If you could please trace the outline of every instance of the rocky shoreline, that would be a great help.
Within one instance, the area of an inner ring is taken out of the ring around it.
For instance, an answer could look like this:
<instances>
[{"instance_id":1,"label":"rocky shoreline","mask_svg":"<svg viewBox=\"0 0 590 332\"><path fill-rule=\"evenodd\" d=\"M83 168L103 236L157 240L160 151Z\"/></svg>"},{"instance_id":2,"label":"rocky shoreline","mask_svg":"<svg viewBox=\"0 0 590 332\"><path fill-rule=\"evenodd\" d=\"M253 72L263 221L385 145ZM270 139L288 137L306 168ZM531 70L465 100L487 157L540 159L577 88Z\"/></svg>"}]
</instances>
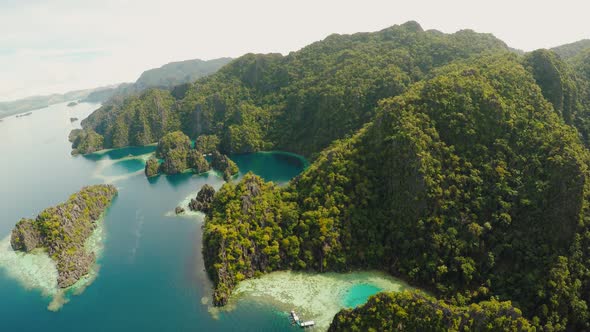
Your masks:
<instances>
[{"instance_id":1,"label":"rocky shoreline","mask_svg":"<svg viewBox=\"0 0 590 332\"><path fill-rule=\"evenodd\" d=\"M75 283L88 273L96 259L95 253L85 251L85 243L97 226L96 222L110 204L117 193L117 189L111 185L95 185L85 187L70 197L67 202L45 209L34 219L23 218L16 225L12 232L10 241L12 249L16 251L30 252L35 249L40 248L47 250L48 255L56 264L58 275L58 287L67 288Z\"/></svg>"}]
</instances>

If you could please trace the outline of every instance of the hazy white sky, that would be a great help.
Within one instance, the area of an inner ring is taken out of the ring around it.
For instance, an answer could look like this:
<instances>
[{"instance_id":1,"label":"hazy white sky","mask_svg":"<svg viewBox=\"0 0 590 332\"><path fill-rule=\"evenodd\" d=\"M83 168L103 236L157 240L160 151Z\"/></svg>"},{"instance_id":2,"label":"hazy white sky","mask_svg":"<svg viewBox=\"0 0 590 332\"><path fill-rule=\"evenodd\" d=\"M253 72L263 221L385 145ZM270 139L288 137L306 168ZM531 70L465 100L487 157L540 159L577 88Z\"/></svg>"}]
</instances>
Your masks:
<instances>
[{"instance_id":1,"label":"hazy white sky","mask_svg":"<svg viewBox=\"0 0 590 332\"><path fill-rule=\"evenodd\" d=\"M426 29L434 28L446 32L453 32L463 28L492 33L513 47L527 50L550 47L590 37L589 0L562 0L558 1L534 0L388 0L362 0L356 1L338 0L208 0L0 0L0 100L8 100L36 94L47 94L135 80L142 71L172 61L196 58L208 59L226 56L236 57L249 52L263 53L272 52L288 53L334 33L350 33L362 31L374 31L410 20L416 20Z\"/></svg>"}]
</instances>

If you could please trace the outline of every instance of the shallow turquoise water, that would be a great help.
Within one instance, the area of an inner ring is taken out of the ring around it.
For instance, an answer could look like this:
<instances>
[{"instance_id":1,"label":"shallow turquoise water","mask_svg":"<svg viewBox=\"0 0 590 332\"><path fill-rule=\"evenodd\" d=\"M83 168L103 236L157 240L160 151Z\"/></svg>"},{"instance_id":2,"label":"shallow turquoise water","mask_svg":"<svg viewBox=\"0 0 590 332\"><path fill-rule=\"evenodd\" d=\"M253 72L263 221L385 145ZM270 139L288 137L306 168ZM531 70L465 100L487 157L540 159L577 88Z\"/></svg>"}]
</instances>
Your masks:
<instances>
[{"instance_id":1,"label":"shallow turquoise water","mask_svg":"<svg viewBox=\"0 0 590 332\"><path fill-rule=\"evenodd\" d=\"M106 150L91 154L82 156L85 158L91 160L98 160L106 158L113 159L120 159L126 157L133 156L137 156L153 152L157 149L155 145L148 145L150 146L133 147L129 147L122 149L114 149Z\"/></svg>"},{"instance_id":2,"label":"shallow turquoise water","mask_svg":"<svg viewBox=\"0 0 590 332\"><path fill-rule=\"evenodd\" d=\"M205 273L201 251L202 219L165 216L180 201L206 183L218 186L223 181L213 174L193 175L161 176L147 180L142 173L143 161L131 157L153 152L153 146L113 150L87 156L70 156L70 143L66 140L70 130L79 127L78 122L71 124L70 117L84 118L99 106L83 103L73 107L66 107L64 103L34 112L31 116L19 118L9 117L0 122L0 149L3 161L0 174L0 240L8 236L15 223L22 217L34 217L44 208L66 200L68 196L86 185L113 181L120 193L104 217L106 240L98 277L81 295L75 296L58 312L47 311L50 299L42 296L39 291L24 289L16 280L9 278L0 267L0 331L273 331L298 330L290 325L284 314L271 305L257 302L239 302L235 310L220 313L217 319L210 314L207 300L211 294L212 286ZM240 168L240 177L250 170L268 180L283 184L301 172L307 161L287 154L267 153L232 156Z\"/></svg>"},{"instance_id":3,"label":"shallow turquoise water","mask_svg":"<svg viewBox=\"0 0 590 332\"><path fill-rule=\"evenodd\" d=\"M343 306L353 308L363 304L367 301L369 297L378 293L383 290L375 285L367 284L359 284L350 288L347 293L345 297L343 302Z\"/></svg>"},{"instance_id":4,"label":"shallow turquoise water","mask_svg":"<svg viewBox=\"0 0 590 332\"><path fill-rule=\"evenodd\" d=\"M102 172L103 175L111 176L114 175L122 175L139 171L145 169L145 163L140 159L128 159L124 160L118 161Z\"/></svg>"}]
</instances>

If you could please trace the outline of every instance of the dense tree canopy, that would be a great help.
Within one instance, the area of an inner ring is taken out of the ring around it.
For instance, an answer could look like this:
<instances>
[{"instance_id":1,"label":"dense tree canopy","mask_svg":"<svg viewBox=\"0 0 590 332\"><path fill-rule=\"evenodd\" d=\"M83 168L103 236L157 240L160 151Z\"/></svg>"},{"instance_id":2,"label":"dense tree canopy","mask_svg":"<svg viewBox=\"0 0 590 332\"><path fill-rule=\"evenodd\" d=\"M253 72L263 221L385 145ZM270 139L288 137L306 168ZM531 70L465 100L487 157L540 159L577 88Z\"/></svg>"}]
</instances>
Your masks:
<instances>
[{"instance_id":1,"label":"dense tree canopy","mask_svg":"<svg viewBox=\"0 0 590 332\"><path fill-rule=\"evenodd\" d=\"M558 54L561 58L565 60L569 60L575 57L580 53L589 49L590 49L590 39L585 39L576 42L567 44L552 48L551 50Z\"/></svg>"},{"instance_id":2,"label":"dense tree canopy","mask_svg":"<svg viewBox=\"0 0 590 332\"><path fill-rule=\"evenodd\" d=\"M166 132L181 130L190 137L213 134L220 138L220 151L227 154L273 149L282 149L310 156L315 155L334 140L352 134L372 117L378 100L400 94L412 83L425 77L432 69L475 54L508 49L504 43L490 35L465 30L449 35L434 31L423 31L417 23L410 22L373 33L360 33L352 35L332 35L321 41L285 56L277 54L261 55L249 54L235 60L211 76L199 80L176 95L167 91L151 90L138 97L133 97L118 103L103 106L82 123L84 128L94 130L104 137L104 148L157 142Z\"/></svg>"},{"instance_id":3,"label":"dense tree canopy","mask_svg":"<svg viewBox=\"0 0 590 332\"><path fill-rule=\"evenodd\" d=\"M355 268L379 268L405 278L460 306L494 297L512 301L534 324L550 330L587 327L590 283L586 263L589 257L588 248L588 155L575 128L567 125L545 98L533 75L525 69L516 55L497 55L453 64L435 71L432 78L416 84L401 96L382 101L376 118L351 138L335 142L318 157L311 167L284 190L249 175L240 184L223 187L215 198L212 212L205 223L204 250L208 270L216 285L215 302L222 305L238 280L277 269L348 270Z\"/></svg>"},{"instance_id":4,"label":"dense tree canopy","mask_svg":"<svg viewBox=\"0 0 590 332\"><path fill-rule=\"evenodd\" d=\"M567 124L575 126L579 131L587 145L589 144L590 128L590 92L588 84L588 77L583 76L584 70L577 70L560 59L558 55L553 52L545 50L537 50L526 55L524 59L524 63L527 68L533 75L537 83L541 87L544 97L552 104L554 108Z\"/></svg>"},{"instance_id":5,"label":"dense tree canopy","mask_svg":"<svg viewBox=\"0 0 590 332\"><path fill-rule=\"evenodd\" d=\"M437 331L441 332L450 331L511 331L515 332L526 331L535 331L534 327L523 317L521 311L512 306L510 302L498 302L497 300L485 301L467 306L454 306L420 293L406 291L401 293L381 293L369 299L368 303L353 310L344 310L337 314L330 327L329 331L349 331L353 332L382 331Z\"/></svg>"},{"instance_id":6,"label":"dense tree canopy","mask_svg":"<svg viewBox=\"0 0 590 332\"><path fill-rule=\"evenodd\" d=\"M161 169L172 174L188 168L205 169L203 154L212 154L212 165L228 180L239 171L225 154L277 149L300 153L315 160L312 166L284 189L250 174L238 183L227 183L214 197L204 226L203 249L207 270L215 284L214 303L223 306L240 280L275 270L347 271L358 268L376 268L390 272L432 292L447 304L418 295L383 295L384 307L375 302L362 310L380 310L380 315L405 314L412 302L421 314L413 318L401 317L399 323L431 329L480 329L480 322L490 328L528 329L530 325L548 331L590 329L590 233L588 216L590 123L590 53L582 43L520 55L510 52L505 44L492 36L465 30L452 34L424 30L414 21L373 33L332 36L285 56L248 54L233 61L215 74L169 91L149 90L142 95L103 106L82 123L85 130L72 133L75 149L82 154L99 148L146 144L160 140L159 157L164 158ZM334 323L378 330L383 322L344 313ZM423 326L432 308L445 305L449 312ZM190 138L197 138L193 149Z\"/></svg>"}]
</instances>

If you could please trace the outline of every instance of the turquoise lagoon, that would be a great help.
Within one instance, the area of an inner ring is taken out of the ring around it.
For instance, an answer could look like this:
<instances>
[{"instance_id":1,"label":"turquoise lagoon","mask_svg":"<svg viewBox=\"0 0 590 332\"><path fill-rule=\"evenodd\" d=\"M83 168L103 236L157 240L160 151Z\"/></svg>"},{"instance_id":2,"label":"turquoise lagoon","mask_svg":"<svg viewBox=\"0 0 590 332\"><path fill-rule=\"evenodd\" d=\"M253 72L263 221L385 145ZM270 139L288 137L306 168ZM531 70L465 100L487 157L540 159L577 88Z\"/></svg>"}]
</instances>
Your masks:
<instances>
[{"instance_id":1,"label":"turquoise lagoon","mask_svg":"<svg viewBox=\"0 0 590 332\"><path fill-rule=\"evenodd\" d=\"M84 103L69 108L63 103L33 112L29 117L9 117L0 122L0 149L2 161L0 176L0 317L4 331L240 331L282 331L294 329L286 318L286 311L297 307L308 317L321 323L318 329L324 329L335 312L342 307L349 307L364 303L368 296L382 290L398 290L406 287L390 277L377 273L307 275L288 272L278 272L241 284L228 309L216 310L210 304L212 286L205 273L201 251L203 215L195 214L188 218L177 217L170 213L176 206L194 195L203 184L207 183L219 188L224 182L213 171L200 175L184 174L146 179L143 175L144 163L154 150L154 146L109 150L85 156L71 156L67 133L80 125L70 122L70 117L84 118L100 105ZM99 257L95 273L74 289L58 293L52 280L55 272L44 255L23 257L11 252L7 241L13 226L22 217L34 217L44 208L66 200L68 196L85 185L110 182L118 187L120 193L103 217L100 233L92 238ZM288 153L265 152L232 156L241 169L239 177L249 170L270 181L285 184L304 169L308 163L302 158ZM333 285L331 295L321 291L324 285ZM296 291L300 284L310 285L307 292ZM329 307L328 311L320 312L323 305Z\"/></svg>"}]
</instances>

